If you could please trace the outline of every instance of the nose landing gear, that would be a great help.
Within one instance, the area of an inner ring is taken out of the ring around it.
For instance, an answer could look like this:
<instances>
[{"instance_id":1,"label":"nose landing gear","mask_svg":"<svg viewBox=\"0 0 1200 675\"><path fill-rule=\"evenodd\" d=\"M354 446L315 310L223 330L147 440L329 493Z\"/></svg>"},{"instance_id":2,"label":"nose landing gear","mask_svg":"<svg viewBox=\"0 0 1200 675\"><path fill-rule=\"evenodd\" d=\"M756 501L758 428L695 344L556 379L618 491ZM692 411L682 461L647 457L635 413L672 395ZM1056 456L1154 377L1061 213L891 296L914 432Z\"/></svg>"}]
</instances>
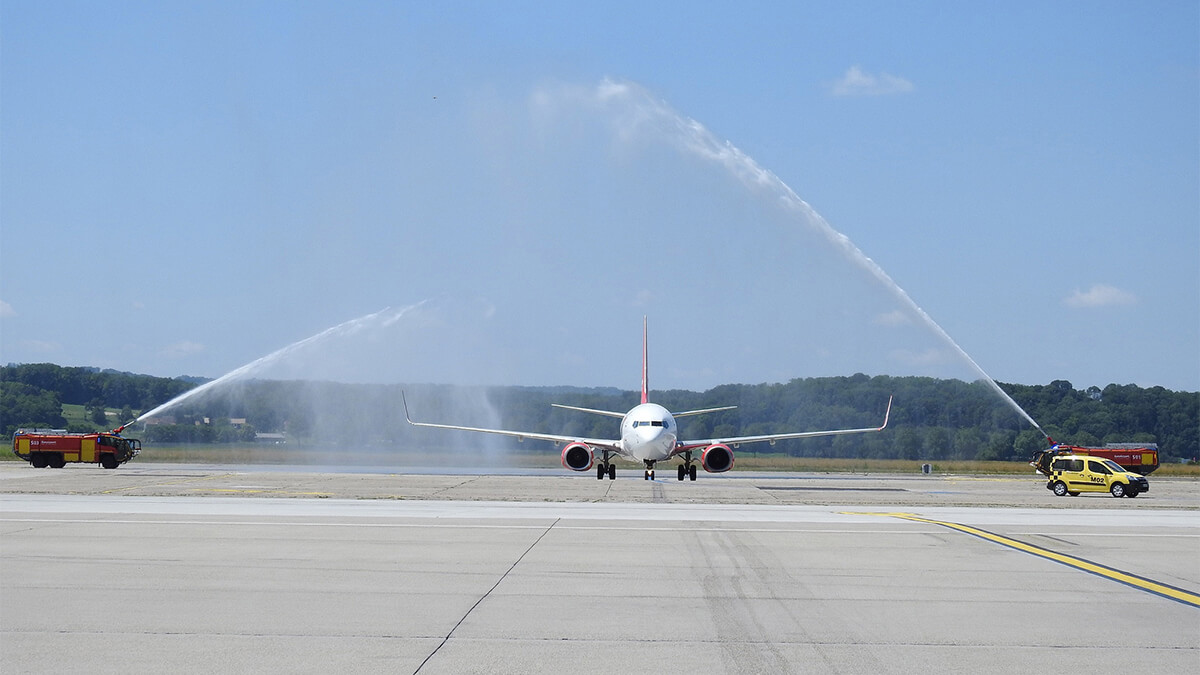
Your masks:
<instances>
[{"instance_id":1,"label":"nose landing gear","mask_svg":"<svg viewBox=\"0 0 1200 675\"><path fill-rule=\"evenodd\" d=\"M644 460L645 467L644 480L654 480L654 473L655 460Z\"/></svg>"}]
</instances>

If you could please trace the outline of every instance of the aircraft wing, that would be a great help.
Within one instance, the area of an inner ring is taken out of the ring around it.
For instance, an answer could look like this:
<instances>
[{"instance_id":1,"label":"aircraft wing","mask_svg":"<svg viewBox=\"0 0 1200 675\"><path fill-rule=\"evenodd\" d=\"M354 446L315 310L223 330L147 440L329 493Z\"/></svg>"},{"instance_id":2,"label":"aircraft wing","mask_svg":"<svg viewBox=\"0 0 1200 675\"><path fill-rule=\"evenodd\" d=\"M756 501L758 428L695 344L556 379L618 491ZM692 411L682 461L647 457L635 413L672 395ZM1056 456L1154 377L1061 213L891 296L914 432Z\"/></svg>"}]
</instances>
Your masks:
<instances>
[{"instance_id":1,"label":"aircraft wing","mask_svg":"<svg viewBox=\"0 0 1200 675\"><path fill-rule=\"evenodd\" d=\"M684 417L723 411L732 410L737 408L737 406L723 406L721 407L717 407L704 409L692 410L682 412L672 413L672 416L676 418Z\"/></svg>"},{"instance_id":2,"label":"aircraft wing","mask_svg":"<svg viewBox=\"0 0 1200 675\"><path fill-rule=\"evenodd\" d=\"M541 440L559 443L565 443L582 442L594 447L607 449L620 453L619 442L612 439L597 439L563 435L487 428L419 422L413 421L409 414L406 401L402 394L407 422L412 426L464 431L507 436L517 438L520 442L526 439Z\"/></svg>"},{"instance_id":3,"label":"aircraft wing","mask_svg":"<svg viewBox=\"0 0 1200 675\"><path fill-rule=\"evenodd\" d=\"M708 439L681 443L675 452L690 450L717 444L722 444L734 447L746 443L769 442L773 443L780 440L864 433L882 431L887 425L893 398L890 397L882 426L872 428L848 429L774 434Z\"/></svg>"}]
</instances>

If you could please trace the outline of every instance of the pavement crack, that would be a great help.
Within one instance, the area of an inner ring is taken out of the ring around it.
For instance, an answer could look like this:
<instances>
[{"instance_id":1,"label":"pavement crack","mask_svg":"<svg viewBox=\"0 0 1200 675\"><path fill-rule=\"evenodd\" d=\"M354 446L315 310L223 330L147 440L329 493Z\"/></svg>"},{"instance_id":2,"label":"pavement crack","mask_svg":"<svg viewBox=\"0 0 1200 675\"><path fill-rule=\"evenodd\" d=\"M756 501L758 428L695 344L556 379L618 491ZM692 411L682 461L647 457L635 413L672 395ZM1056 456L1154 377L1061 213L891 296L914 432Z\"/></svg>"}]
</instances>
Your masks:
<instances>
[{"instance_id":1,"label":"pavement crack","mask_svg":"<svg viewBox=\"0 0 1200 675\"><path fill-rule=\"evenodd\" d=\"M555 519L517 559L504 573L489 590L480 597L467 611L452 628L444 638L413 672L413 675L417 675L434 656L451 638L455 632L467 618L504 580L528 554L553 528L562 519Z\"/></svg>"},{"instance_id":2,"label":"pavement crack","mask_svg":"<svg viewBox=\"0 0 1200 675\"><path fill-rule=\"evenodd\" d=\"M480 480L481 476L473 476L451 486L448 486L435 491L430 494L431 497L441 495L449 491L454 490L473 482Z\"/></svg>"}]
</instances>

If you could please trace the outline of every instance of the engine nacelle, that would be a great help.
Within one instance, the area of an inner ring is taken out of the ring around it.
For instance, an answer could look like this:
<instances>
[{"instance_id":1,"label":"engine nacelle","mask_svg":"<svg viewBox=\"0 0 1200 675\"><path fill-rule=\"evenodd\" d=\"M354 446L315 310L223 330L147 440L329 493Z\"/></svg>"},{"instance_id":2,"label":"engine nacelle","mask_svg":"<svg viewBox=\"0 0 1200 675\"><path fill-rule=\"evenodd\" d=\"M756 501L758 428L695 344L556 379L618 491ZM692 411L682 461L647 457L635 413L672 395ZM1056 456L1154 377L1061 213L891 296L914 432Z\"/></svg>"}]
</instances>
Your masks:
<instances>
[{"instance_id":1,"label":"engine nacelle","mask_svg":"<svg viewBox=\"0 0 1200 675\"><path fill-rule=\"evenodd\" d=\"M728 471L733 467L734 461L734 454L731 448L723 444L714 444L705 448L701 456L701 464L705 471L712 473L719 473Z\"/></svg>"},{"instance_id":2,"label":"engine nacelle","mask_svg":"<svg viewBox=\"0 0 1200 675\"><path fill-rule=\"evenodd\" d=\"M567 469L575 471L586 471L592 468L594 461L593 449L585 443L579 442L574 442L565 446L562 452L562 466Z\"/></svg>"}]
</instances>

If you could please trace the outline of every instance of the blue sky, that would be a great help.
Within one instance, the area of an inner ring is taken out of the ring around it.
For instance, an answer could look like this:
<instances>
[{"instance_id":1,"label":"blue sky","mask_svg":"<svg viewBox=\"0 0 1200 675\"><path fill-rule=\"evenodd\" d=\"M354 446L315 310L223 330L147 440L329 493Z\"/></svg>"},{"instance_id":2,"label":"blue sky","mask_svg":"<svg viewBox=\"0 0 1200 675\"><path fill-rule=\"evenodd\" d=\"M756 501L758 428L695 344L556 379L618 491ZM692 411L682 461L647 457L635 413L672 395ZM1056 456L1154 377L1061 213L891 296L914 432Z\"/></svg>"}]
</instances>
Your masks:
<instances>
[{"instance_id":1,"label":"blue sky","mask_svg":"<svg viewBox=\"0 0 1200 675\"><path fill-rule=\"evenodd\" d=\"M1067 378L1079 388L1116 382L1200 391L1200 12L1194 2L1132 3L756 3L723 9L695 3L351 3L51 3L2 1L0 14L0 362L53 362L151 373L216 377L299 340L388 307L397 312L421 302L425 316L344 332L287 367L295 376L358 380L638 386L640 318L650 315L653 385L686 388L855 373L973 377L973 370L916 312L788 200L788 188L879 266L992 377L1032 385Z\"/></svg>"}]
</instances>

